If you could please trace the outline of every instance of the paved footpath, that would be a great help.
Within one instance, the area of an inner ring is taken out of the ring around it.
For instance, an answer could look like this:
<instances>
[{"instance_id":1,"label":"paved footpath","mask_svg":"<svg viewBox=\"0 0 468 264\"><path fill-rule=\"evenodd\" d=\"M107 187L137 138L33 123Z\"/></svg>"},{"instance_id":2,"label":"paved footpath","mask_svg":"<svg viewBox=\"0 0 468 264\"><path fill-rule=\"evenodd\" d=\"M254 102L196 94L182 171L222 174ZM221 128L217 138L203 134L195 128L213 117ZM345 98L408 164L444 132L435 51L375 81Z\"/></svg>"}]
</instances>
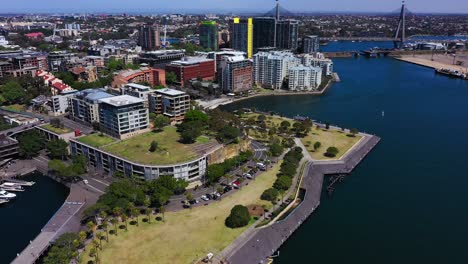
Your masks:
<instances>
[{"instance_id":1,"label":"paved footpath","mask_svg":"<svg viewBox=\"0 0 468 264\"><path fill-rule=\"evenodd\" d=\"M223 251L223 260L216 263L249 264L267 263L267 258L275 253L281 246L300 226L315 210L320 204L320 200L324 178L326 174L350 173L366 156L376 145L380 140L380 138L366 134L366 138L356 147L349 152L343 160L336 162L317 162L309 160L304 175L302 186L307 191L303 202L290 214L284 219L270 226L263 228L257 228L242 240L236 240L235 245L230 246L227 251Z\"/></svg>"}]
</instances>

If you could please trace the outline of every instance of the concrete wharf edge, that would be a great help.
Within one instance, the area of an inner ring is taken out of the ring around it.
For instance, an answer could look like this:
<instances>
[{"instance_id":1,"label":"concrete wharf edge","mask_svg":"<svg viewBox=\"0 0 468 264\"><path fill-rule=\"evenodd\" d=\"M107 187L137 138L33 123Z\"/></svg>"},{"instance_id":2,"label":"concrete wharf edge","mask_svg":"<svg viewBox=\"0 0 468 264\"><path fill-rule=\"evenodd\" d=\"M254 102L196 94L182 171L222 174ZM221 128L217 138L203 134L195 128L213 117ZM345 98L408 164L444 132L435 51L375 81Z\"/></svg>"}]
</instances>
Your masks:
<instances>
[{"instance_id":1,"label":"concrete wharf edge","mask_svg":"<svg viewBox=\"0 0 468 264\"><path fill-rule=\"evenodd\" d=\"M68 232L75 232L79 231L79 220L75 219L77 214L85 204L86 198L84 198L81 187L76 184L72 184L69 195L64 203L41 230L41 231L36 237L11 263L14 264L26 264L35 263L56 239L61 235Z\"/></svg>"},{"instance_id":2,"label":"concrete wharf edge","mask_svg":"<svg viewBox=\"0 0 468 264\"><path fill-rule=\"evenodd\" d=\"M320 204L323 183L325 175L351 173L354 169L369 153L379 143L380 138L376 136L367 135L360 145L355 148L342 160L337 162L309 161L305 169L303 182L301 187L306 190L306 194L301 204L296 208L284 219L266 228L258 228L249 234L235 241L234 249L227 252L222 251L224 262L217 263L244 264L249 264L268 263L267 258L273 255L315 210Z\"/></svg>"}]
</instances>

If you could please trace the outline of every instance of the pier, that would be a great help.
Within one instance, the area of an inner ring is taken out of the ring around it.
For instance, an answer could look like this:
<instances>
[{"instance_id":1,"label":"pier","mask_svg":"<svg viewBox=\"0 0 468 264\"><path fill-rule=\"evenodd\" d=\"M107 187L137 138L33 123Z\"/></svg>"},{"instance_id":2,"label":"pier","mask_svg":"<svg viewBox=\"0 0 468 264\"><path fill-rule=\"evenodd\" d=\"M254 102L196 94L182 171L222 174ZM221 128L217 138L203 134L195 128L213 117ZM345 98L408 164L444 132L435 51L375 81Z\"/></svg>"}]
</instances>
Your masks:
<instances>
[{"instance_id":1,"label":"pier","mask_svg":"<svg viewBox=\"0 0 468 264\"><path fill-rule=\"evenodd\" d=\"M263 228L257 228L245 235L234 241L235 247L231 247L221 253L224 260L218 263L240 263L247 264L268 263L268 258L273 255L281 246L319 206L325 175L336 174L346 174L351 173L354 169L380 141L380 138L372 135L366 135L359 145L354 148L339 161L314 161L309 159L304 172L302 186L306 191L304 201L284 219L270 226Z\"/></svg>"}]
</instances>

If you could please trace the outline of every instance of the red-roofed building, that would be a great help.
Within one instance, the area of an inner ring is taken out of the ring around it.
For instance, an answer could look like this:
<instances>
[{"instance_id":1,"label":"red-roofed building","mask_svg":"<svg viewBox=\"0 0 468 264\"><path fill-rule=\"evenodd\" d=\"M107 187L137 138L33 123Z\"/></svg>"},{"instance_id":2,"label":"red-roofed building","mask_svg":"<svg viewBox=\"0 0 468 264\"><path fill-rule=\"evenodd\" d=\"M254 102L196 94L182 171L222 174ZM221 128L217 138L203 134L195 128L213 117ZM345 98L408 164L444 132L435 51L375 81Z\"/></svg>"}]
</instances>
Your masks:
<instances>
[{"instance_id":1,"label":"red-roofed building","mask_svg":"<svg viewBox=\"0 0 468 264\"><path fill-rule=\"evenodd\" d=\"M44 38L44 34L41 32L35 32L26 34L25 35L28 39L35 40L42 40Z\"/></svg>"}]
</instances>

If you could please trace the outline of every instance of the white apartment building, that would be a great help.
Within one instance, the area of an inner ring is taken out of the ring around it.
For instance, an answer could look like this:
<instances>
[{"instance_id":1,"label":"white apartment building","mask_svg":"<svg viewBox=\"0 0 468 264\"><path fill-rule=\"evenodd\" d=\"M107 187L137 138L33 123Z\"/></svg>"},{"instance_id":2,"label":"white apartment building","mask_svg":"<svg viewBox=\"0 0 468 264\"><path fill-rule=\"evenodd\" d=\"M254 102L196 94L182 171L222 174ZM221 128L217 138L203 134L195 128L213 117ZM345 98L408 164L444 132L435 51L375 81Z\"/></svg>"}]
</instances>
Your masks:
<instances>
[{"instance_id":1,"label":"white apartment building","mask_svg":"<svg viewBox=\"0 0 468 264\"><path fill-rule=\"evenodd\" d=\"M323 73L327 76L331 76L333 72L333 61L330 59L325 58L325 56L321 53L313 53L311 54L304 54L300 55L301 63L305 66L309 66L318 67L322 68Z\"/></svg>"},{"instance_id":2,"label":"white apartment building","mask_svg":"<svg viewBox=\"0 0 468 264\"><path fill-rule=\"evenodd\" d=\"M124 139L149 131L149 117L148 110L144 105L144 100L128 95L122 95L120 96L110 97L99 100L99 121L103 132L115 138Z\"/></svg>"},{"instance_id":3,"label":"white apartment building","mask_svg":"<svg viewBox=\"0 0 468 264\"><path fill-rule=\"evenodd\" d=\"M258 86L266 88L277 89L281 89L284 80L287 76L290 68L301 65L301 59L295 57L292 52L280 51L273 51L271 52L262 52L258 53L253 56L254 72L254 83Z\"/></svg>"},{"instance_id":4,"label":"white apartment building","mask_svg":"<svg viewBox=\"0 0 468 264\"><path fill-rule=\"evenodd\" d=\"M320 86L322 79L322 70L320 67L304 66L303 65L299 66L293 67L289 69L289 90L294 91L309 91L316 90Z\"/></svg>"}]
</instances>

